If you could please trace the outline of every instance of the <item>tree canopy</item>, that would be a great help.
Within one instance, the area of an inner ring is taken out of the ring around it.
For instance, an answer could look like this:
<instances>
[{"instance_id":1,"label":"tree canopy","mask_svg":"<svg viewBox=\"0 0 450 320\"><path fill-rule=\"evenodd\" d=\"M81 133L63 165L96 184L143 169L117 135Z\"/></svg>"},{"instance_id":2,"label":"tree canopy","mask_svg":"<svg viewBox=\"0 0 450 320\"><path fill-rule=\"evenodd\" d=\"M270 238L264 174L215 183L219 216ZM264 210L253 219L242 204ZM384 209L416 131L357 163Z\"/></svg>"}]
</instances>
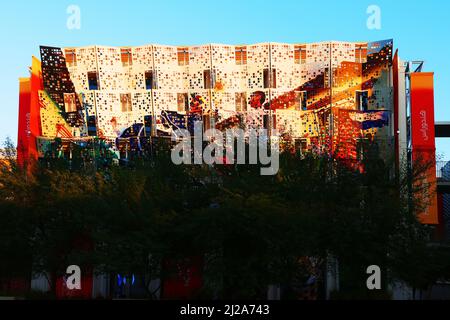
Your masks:
<instances>
[{"instance_id":1,"label":"tree canopy","mask_svg":"<svg viewBox=\"0 0 450 320\"><path fill-rule=\"evenodd\" d=\"M169 146L161 143L151 156L142 155L126 166L100 166L95 170L85 166L69 166L62 160L48 159L21 169L15 162L14 147L9 142L4 150L5 158L0 174L0 278L25 275L33 269L33 273L62 275L68 265L95 266L96 272L146 275L145 280L166 279L174 271L161 266L166 259L179 261L191 257L203 257L203 287L197 296L207 298L266 298L268 284L279 284L290 288L304 284L313 273L319 279L323 277L326 261L330 256L338 258L341 274L341 290L345 296L367 298L372 294L366 288L366 267L378 264L384 271L384 284L393 278L402 280L415 287L424 288L440 278L449 276L450 265L447 251L428 247L430 230L418 222L416 216L423 204L419 198L408 196L425 170L418 167L402 179L396 177L393 166L375 154L363 161L363 170L325 155L281 153L280 170L276 176L261 176L257 165L191 166L175 166L170 159Z\"/></svg>"}]
</instances>

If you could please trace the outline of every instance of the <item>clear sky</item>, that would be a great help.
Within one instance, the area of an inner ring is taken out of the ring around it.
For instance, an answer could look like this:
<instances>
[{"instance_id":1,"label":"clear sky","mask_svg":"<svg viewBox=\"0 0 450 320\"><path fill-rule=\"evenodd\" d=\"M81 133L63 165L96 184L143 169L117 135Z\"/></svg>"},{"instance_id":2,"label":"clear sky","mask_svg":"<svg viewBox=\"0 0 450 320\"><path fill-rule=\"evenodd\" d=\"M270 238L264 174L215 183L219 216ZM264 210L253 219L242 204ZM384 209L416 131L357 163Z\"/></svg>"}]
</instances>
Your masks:
<instances>
[{"instance_id":1,"label":"clear sky","mask_svg":"<svg viewBox=\"0 0 450 320\"><path fill-rule=\"evenodd\" d=\"M154 43L181 45L216 43L239 44L265 42L316 42L330 40L355 41L372 41L393 38L403 60L426 60L425 71L434 71L436 84L436 121L450 121L450 72L448 63L450 52L450 1L444 0L322 0L318 1L308 0L228 0L222 1L200 0L127 0L123 1L109 0L46 0L34 1L14 0L2 2L0 13L0 32L2 43L0 66L0 90L1 94L0 119L0 141L8 136L15 140L17 135L18 77L28 76L27 68L30 64L32 55L39 56L39 45L66 46L102 45L121 46L130 46ZM67 8L71 5L77 5L81 11L81 29L73 30L67 29ZM371 5L377 5L381 10L381 30L367 28L367 8ZM438 140L438 152L450 161L450 142Z\"/></svg>"}]
</instances>

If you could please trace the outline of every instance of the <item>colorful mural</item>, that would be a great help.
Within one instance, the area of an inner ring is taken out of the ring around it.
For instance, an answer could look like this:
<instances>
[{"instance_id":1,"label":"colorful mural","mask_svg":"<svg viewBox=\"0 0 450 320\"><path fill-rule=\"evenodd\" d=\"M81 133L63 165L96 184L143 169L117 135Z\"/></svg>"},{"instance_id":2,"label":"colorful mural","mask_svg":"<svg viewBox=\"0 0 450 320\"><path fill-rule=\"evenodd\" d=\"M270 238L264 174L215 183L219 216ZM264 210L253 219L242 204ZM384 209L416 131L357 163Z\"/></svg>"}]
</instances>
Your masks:
<instances>
[{"instance_id":1,"label":"colorful mural","mask_svg":"<svg viewBox=\"0 0 450 320\"><path fill-rule=\"evenodd\" d=\"M223 130L232 128L251 129L277 129L283 139L299 141L302 150L336 155L342 158L358 159L358 142L367 139L379 139L386 142L387 150L391 147L392 130L390 121L393 110L392 59L393 41L388 40L370 43L329 42L309 44L266 43L246 46L212 45L185 47L151 45L129 48L105 47L61 48L41 47L42 66L36 67L43 87L37 89L39 101L39 137L44 138L84 139L90 137L97 137L112 143L113 150L120 152L123 140L154 136L170 137L175 129L187 129L192 132L195 121L203 121L204 129L215 128ZM140 133L132 137L125 133L138 125ZM138 150L143 145L138 141L134 144ZM127 53L125 61L122 53L125 48Z\"/></svg>"}]
</instances>

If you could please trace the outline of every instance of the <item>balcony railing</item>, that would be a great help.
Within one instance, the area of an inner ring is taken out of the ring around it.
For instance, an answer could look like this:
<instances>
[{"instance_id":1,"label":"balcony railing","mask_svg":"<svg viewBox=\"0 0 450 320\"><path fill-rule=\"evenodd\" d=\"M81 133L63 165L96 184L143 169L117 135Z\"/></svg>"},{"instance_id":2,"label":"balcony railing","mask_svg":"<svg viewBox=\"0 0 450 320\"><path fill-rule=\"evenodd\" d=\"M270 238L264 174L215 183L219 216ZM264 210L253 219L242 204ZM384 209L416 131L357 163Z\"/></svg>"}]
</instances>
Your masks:
<instances>
[{"instance_id":1,"label":"balcony railing","mask_svg":"<svg viewBox=\"0 0 450 320\"><path fill-rule=\"evenodd\" d=\"M436 164L436 176L438 180L443 181L450 182L450 161L437 161Z\"/></svg>"}]
</instances>

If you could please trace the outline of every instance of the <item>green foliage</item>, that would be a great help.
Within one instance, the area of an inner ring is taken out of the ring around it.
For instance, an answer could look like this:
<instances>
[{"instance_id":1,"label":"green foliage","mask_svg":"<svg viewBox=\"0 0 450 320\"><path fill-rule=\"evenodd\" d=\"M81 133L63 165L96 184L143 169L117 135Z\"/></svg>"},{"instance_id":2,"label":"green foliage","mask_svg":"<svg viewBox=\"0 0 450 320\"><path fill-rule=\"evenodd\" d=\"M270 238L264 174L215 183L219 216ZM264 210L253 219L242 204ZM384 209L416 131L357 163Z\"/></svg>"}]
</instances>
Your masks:
<instances>
[{"instance_id":1,"label":"green foliage","mask_svg":"<svg viewBox=\"0 0 450 320\"><path fill-rule=\"evenodd\" d=\"M21 168L15 164L14 147L10 144L6 147L7 160L0 173L0 277L23 275L33 268L34 273L62 275L68 265L95 266L97 272L146 275L147 284L153 279L167 279L173 271L161 269L162 261L199 256L204 257L204 287L200 297L265 299L268 285L277 283L286 286L301 286L311 274L311 267L303 262L305 257L315 257L320 278L328 256L335 256L339 260L341 272L341 291L335 298L371 297L365 288L367 266L375 264L388 271L383 283L393 276L417 287L425 287L442 277L448 277L448 254L437 248L427 248L428 229L417 222L416 214L424 204L419 198L405 196L426 169L418 168L403 180L392 178L391 166L374 155L364 161L364 172L355 170L353 164L311 154L303 157L287 152L281 155L279 173L275 176L261 176L258 165L225 166L176 166L171 163L169 146L161 142L150 156L137 157L125 167L99 166L95 171L81 163L75 166L52 159ZM379 297L389 297L386 289Z\"/></svg>"}]
</instances>

